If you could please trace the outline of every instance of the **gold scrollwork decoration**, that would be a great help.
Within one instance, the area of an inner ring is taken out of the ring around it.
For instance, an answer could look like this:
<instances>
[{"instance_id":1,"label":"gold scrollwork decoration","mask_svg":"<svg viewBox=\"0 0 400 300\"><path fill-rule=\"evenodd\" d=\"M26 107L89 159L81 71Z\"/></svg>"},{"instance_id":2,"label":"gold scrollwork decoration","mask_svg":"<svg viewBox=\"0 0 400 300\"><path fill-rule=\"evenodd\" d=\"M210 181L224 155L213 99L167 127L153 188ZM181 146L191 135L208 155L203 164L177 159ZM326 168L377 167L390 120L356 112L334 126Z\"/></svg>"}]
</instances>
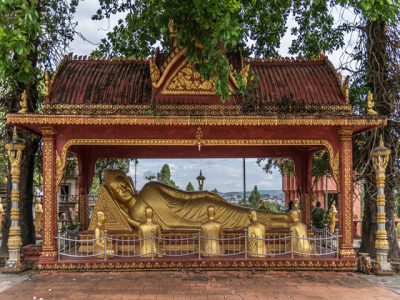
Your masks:
<instances>
[{"instance_id":1,"label":"gold scrollwork decoration","mask_svg":"<svg viewBox=\"0 0 400 300\"><path fill-rule=\"evenodd\" d=\"M25 124L50 126L55 125L137 125L152 126L156 125L167 126L259 126L360 126L364 125L375 126L387 125L387 120L383 118L352 118L343 117L327 118L311 117L307 118L289 117L288 118L273 116L182 116L142 116L120 115L99 116L67 115L58 115L54 116L33 114L7 114L7 123L23 125Z\"/></svg>"},{"instance_id":2,"label":"gold scrollwork decoration","mask_svg":"<svg viewBox=\"0 0 400 300\"><path fill-rule=\"evenodd\" d=\"M71 146L88 145L102 145L125 146L135 145L136 146L194 146L198 145L199 132L197 128L195 139L72 139L68 141L63 145L60 158L56 168L56 173L61 175L65 166L68 150ZM323 146L327 149L330 156L332 158L334 154L334 150L332 144L327 140L323 140L319 139L315 140L311 139L201 139L201 145L204 146L317 146L315 145ZM57 185L61 181L61 177L57 177Z\"/></svg>"}]
</instances>

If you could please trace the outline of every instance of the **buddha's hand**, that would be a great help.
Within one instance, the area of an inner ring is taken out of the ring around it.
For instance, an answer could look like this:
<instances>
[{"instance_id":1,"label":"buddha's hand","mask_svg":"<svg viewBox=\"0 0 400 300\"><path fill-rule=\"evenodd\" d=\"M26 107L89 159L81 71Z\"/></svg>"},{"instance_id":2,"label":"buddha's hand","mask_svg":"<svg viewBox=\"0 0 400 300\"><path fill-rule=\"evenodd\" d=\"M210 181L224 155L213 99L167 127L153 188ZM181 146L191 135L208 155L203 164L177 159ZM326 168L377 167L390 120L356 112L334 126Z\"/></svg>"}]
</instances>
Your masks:
<instances>
[{"instance_id":1,"label":"buddha's hand","mask_svg":"<svg viewBox=\"0 0 400 300\"><path fill-rule=\"evenodd\" d=\"M140 223L130 218L128 214L122 209L121 210L122 214L129 224L134 227L138 228L140 224Z\"/></svg>"}]
</instances>

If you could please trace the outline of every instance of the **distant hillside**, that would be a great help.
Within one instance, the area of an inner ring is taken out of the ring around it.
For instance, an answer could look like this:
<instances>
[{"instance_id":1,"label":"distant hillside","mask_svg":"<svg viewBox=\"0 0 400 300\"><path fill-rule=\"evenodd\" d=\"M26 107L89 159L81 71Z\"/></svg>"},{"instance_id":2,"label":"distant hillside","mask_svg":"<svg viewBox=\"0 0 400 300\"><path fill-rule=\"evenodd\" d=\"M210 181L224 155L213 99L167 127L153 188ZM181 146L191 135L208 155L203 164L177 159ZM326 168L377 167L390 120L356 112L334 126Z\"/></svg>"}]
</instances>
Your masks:
<instances>
[{"instance_id":1,"label":"distant hillside","mask_svg":"<svg viewBox=\"0 0 400 300\"><path fill-rule=\"evenodd\" d=\"M283 194L282 190L260 190L261 195L264 195L268 194L272 197L276 196L279 197L283 198L284 192ZM243 194L243 192L241 191L239 192L221 192L220 194L224 196L229 197L236 195L238 195L242 196ZM252 191L246 191L246 195L249 196L251 192Z\"/></svg>"}]
</instances>

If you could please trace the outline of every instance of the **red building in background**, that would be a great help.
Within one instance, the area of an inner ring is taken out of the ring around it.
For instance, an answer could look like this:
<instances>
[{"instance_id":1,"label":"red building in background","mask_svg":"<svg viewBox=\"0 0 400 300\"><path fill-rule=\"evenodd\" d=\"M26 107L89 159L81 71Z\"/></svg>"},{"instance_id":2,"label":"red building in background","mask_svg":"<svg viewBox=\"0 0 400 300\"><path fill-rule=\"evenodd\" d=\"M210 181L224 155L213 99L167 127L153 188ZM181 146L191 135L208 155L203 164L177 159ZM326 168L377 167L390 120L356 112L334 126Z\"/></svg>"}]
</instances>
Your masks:
<instances>
[{"instance_id":1,"label":"red building in background","mask_svg":"<svg viewBox=\"0 0 400 300\"><path fill-rule=\"evenodd\" d=\"M338 202L337 187L336 183L332 177L328 176L324 176L317 180L312 179L313 187L312 186L313 198L312 205L315 206L318 200L321 204L321 208L328 209L331 202L335 200L336 205L338 208ZM282 177L282 189L284 193L285 201L285 207L289 207L289 202L294 199L299 197L299 191L298 186L296 180L296 176L288 174L284 174ZM359 236L361 232L361 184L358 182L354 182L353 199L353 216L355 227L355 232L356 236Z\"/></svg>"}]
</instances>

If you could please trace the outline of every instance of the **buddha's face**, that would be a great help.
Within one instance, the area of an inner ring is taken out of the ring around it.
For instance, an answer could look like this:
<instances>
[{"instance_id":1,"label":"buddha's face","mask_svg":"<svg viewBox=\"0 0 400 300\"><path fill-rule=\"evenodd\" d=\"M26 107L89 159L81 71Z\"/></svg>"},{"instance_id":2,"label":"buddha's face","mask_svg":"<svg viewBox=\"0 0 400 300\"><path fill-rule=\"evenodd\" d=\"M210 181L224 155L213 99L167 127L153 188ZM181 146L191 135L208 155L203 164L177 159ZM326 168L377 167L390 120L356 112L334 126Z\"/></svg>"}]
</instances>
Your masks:
<instances>
[{"instance_id":1,"label":"buddha's face","mask_svg":"<svg viewBox=\"0 0 400 300\"><path fill-rule=\"evenodd\" d=\"M300 220L299 212L296 210L292 210L290 214L292 221L292 222L296 222Z\"/></svg>"},{"instance_id":2,"label":"buddha's face","mask_svg":"<svg viewBox=\"0 0 400 300\"><path fill-rule=\"evenodd\" d=\"M249 217L250 221L255 221L253 222L257 221L257 212L253 210L249 213Z\"/></svg>"},{"instance_id":3,"label":"buddha's face","mask_svg":"<svg viewBox=\"0 0 400 300\"><path fill-rule=\"evenodd\" d=\"M209 206L208 209L208 214L209 220L214 220L215 214L215 208L213 206Z\"/></svg>"},{"instance_id":4,"label":"buddha's face","mask_svg":"<svg viewBox=\"0 0 400 300\"><path fill-rule=\"evenodd\" d=\"M153 218L153 211L151 207L147 207L145 210L145 216L147 220L149 220Z\"/></svg>"},{"instance_id":5,"label":"buddha's face","mask_svg":"<svg viewBox=\"0 0 400 300\"><path fill-rule=\"evenodd\" d=\"M116 179L109 184L110 189L112 193L118 202L123 205L127 205L129 203L134 200L134 195L132 189L130 185L125 178L121 177L117 177Z\"/></svg>"},{"instance_id":6,"label":"buddha's face","mask_svg":"<svg viewBox=\"0 0 400 300\"><path fill-rule=\"evenodd\" d=\"M105 220L105 214L103 212L99 211L97 214L97 221L99 224L103 224L103 223Z\"/></svg>"}]
</instances>

